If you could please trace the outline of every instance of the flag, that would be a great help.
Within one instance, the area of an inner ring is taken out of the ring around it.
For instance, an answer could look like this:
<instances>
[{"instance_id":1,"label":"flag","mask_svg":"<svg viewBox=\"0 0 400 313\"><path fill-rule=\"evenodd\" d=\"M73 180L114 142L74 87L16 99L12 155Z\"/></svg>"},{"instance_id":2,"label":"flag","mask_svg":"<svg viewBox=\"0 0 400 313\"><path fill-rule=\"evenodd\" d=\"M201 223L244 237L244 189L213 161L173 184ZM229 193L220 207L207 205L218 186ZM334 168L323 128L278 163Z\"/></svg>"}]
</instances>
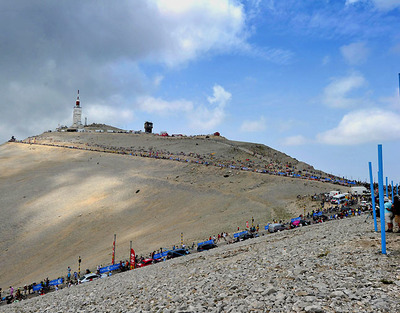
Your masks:
<instances>
[{"instance_id":1,"label":"flag","mask_svg":"<svg viewBox=\"0 0 400 313\"><path fill-rule=\"evenodd\" d=\"M113 245L112 259L112 263L114 266L115 262L115 242L114 240Z\"/></svg>"},{"instance_id":2,"label":"flag","mask_svg":"<svg viewBox=\"0 0 400 313\"><path fill-rule=\"evenodd\" d=\"M130 256L130 268L131 270L135 268L135 253L134 249L131 249Z\"/></svg>"}]
</instances>

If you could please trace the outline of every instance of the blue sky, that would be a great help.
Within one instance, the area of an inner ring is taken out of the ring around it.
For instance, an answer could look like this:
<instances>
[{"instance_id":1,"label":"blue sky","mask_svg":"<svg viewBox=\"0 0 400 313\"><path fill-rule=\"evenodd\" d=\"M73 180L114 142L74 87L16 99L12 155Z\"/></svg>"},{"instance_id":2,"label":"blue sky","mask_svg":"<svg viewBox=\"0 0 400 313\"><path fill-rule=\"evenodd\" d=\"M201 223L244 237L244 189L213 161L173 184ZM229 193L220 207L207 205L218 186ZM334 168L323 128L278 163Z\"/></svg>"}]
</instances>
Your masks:
<instances>
[{"instance_id":1,"label":"blue sky","mask_svg":"<svg viewBox=\"0 0 400 313\"><path fill-rule=\"evenodd\" d=\"M383 144L384 174L396 182L400 182L400 170L398 166L400 123L399 73L400 67L400 0L334 0L282 1L242 0L142 0L126 1L117 5L111 1L42 1L34 4L27 1L1 1L0 6L0 67L1 142L7 141L13 135L20 139L56 127L60 124L71 125L76 90L80 89L83 114L90 122L105 123L127 129L142 129L145 120L153 121L155 132L206 134L218 131L229 139L255 142L265 144L327 172L353 179L365 180L368 176L368 161L372 161L376 173L377 144Z\"/></svg>"}]
</instances>

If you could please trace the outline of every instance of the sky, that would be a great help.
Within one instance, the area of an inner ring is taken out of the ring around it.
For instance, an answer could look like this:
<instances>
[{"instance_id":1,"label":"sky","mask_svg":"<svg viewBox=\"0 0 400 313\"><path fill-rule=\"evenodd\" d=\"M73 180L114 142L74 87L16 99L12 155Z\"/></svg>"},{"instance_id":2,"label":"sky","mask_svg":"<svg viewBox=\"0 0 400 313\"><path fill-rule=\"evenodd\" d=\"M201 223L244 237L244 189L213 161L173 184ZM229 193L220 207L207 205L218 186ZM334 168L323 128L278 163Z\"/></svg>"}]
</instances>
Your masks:
<instances>
[{"instance_id":1,"label":"sky","mask_svg":"<svg viewBox=\"0 0 400 313\"><path fill-rule=\"evenodd\" d=\"M154 132L166 131L170 134L192 135L219 132L228 139L265 144L326 172L356 180L369 180L368 162L372 162L374 178L377 179L378 144L383 144L384 174L396 183L400 182L399 158L400 116L399 80L400 64L400 0L394 0L153 0L109 1L43 0L2 0L0 7L0 142L4 142L13 136L22 139L62 125L70 126L78 88L84 117L91 123L103 123L129 130L141 130L146 120L154 123Z\"/></svg>"}]
</instances>

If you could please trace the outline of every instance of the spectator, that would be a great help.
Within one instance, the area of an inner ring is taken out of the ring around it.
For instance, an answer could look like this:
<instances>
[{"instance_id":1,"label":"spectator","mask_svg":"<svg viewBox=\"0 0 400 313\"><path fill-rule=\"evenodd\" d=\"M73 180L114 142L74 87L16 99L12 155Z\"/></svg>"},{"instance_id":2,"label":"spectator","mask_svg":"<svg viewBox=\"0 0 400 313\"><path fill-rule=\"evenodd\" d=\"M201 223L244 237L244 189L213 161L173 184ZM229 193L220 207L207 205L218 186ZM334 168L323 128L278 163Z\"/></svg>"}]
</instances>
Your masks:
<instances>
[{"instance_id":1,"label":"spectator","mask_svg":"<svg viewBox=\"0 0 400 313\"><path fill-rule=\"evenodd\" d=\"M394 200L393 203L392 209L393 211L395 222L397 224L398 228L397 233L400 233L400 199L398 195L396 195L393 200Z\"/></svg>"},{"instance_id":2,"label":"spectator","mask_svg":"<svg viewBox=\"0 0 400 313\"><path fill-rule=\"evenodd\" d=\"M385 201L384 206L384 208L385 220L389 221L387 223L388 229L385 231L388 232L393 232L393 221L394 215L392 211L392 204L386 196L384 200Z\"/></svg>"}]
</instances>

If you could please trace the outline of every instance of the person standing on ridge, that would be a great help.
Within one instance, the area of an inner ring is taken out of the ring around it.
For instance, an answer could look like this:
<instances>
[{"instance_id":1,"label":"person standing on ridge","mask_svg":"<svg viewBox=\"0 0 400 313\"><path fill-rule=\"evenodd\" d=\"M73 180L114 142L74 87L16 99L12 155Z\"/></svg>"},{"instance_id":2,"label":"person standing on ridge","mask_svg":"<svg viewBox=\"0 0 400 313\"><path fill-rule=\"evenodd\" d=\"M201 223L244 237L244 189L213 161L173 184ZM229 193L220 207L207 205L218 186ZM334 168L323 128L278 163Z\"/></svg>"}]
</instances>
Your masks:
<instances>
[{"instance_id":1,"label":"person standing on ridge","mask_svg":"<svg viewBox=\"0 0 400 313\"><path fill-rule=\"evenodd\" d=\"M394 215L392 211L392 204L386 196L384 200L385 201L384 206L384 208L385 220L389 221L387 223L388 229L385 231L388 232L393 232L393 221Z\"/></svg>"},{"instance_id":2,"label":"person standing on ridge","mask_svg":"<svg viewBox=\"0 0 400 313\"><path fill-rule=\"evenodd\" d=\"M397 233L400 233L400 199L398 195L396 195L393 200L392 213L394 214L394 218L396 225L397 223L398 228Z\"/></svg>"}]
</instances>

